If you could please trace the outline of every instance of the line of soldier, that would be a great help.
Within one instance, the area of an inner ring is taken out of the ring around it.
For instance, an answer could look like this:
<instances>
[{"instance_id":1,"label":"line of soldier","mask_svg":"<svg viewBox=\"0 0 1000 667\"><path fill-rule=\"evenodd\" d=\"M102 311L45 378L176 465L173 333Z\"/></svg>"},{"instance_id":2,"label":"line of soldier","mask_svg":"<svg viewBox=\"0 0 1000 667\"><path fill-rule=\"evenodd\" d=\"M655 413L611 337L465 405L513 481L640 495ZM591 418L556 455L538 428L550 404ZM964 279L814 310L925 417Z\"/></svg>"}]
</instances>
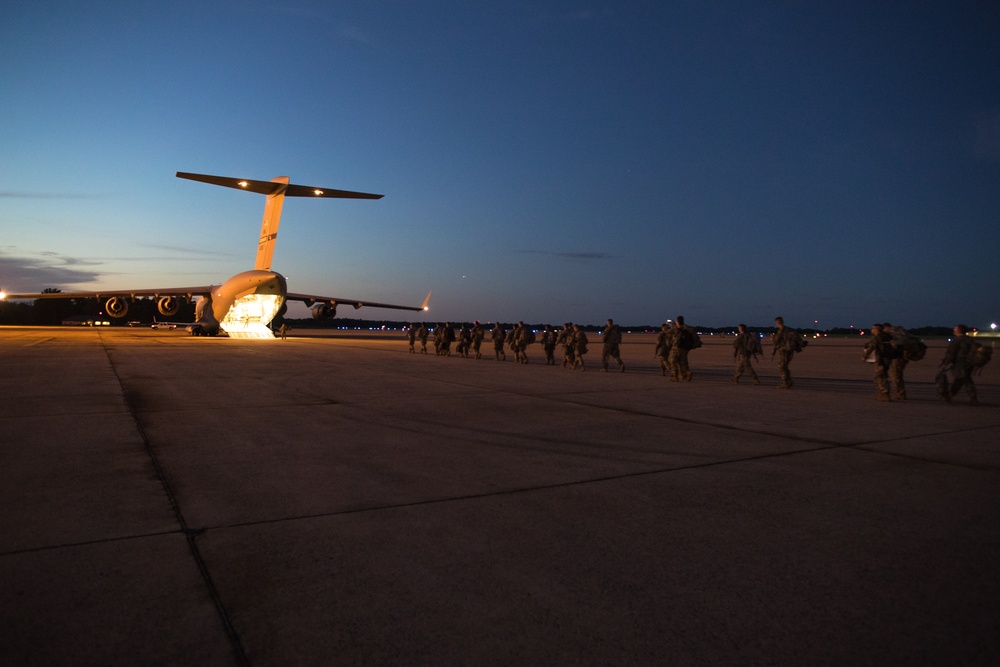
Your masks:
<instances>
[{"instance_id":1,"label":"line of soldier","mask_svg":"<svg viewBox=\"0 0 1000 667\"><path fill-rule=\"evenodd\" d=\"M874 379L877 401L890 402L890 387L895 386L895 400L906 400L904 369L909 362L922 359L926 350L926 345L903 328L886 323L873 325L863 352L863 361L874 363ZM970 399L970 405L978 405L977 392L973 377L974 372L980 369L990 360L992 349L979 344L968 335L969 329L965 324L958 324L953 329L954 336L951 340L935 377L935 387L940 399L948 402L964 388Z\"/></svg>"},{"instance_id":2,"label":"line of soldier","mask_svg":"<svg viewBox=\"0 0 1000 667\"><path fill-rule=\"evenodd\" d=\"M555 354L557 347L563 346L563 368L586 370L584 358L588 351L589 339L580 326L567 321L558 332L550 325L546 325L539 335L546 365L555 365ZM485 338L485 331L478 320L471 325L463 323L457 333L450 323L438 323L433 329L433 345L436 356L451 356L451 344L455 342L455 351L459 356L468 358L471 352L477 360L482 358L482 344ZM535 332L521 321L516 323L509 332L498 321L490 332L496 361L506 361L505 345L514 353L515 361L524 364L529 362L527 347L536 342ZM621 333L618 326L610 318L602 334L603 348L602 369L607 371L610 358L618 363L620 372L626 368L620 356ZM409 353L416 353L416 343L420 342L420 353L428 355L427 342L431 336L430 331L425 324L412 323L408 328Z\"/></svg>"},{"instance_id":3,"label":"line of soldier","mask_svg":"<svg viewBox=\"0 0 1000 667\"><path fill-rule=\"evenodd\" d=\"M884 323L874 325L864 348L863 359L874 363L876 395L879 401L890 401L890 384L895 387L895 400L906 400L904 370L909 361L922 360L927 346L903 328ZM935 380L939 397L949 402L964 387L972 405L979 405L972 372L989 361L989 350L971 340L966 325L958 324L954 329L955 338L950 343ZM672 322L665 322L657 336L654 354L660 360L661 376L669 374L672 382L692 381L693 374L688 365L688 352L703 346L697 332L685 322L682 315ZM546 365L555 365L555 350L562 345L564 368L586 370L584 357L588 351L589 340L580 325L566 322L559 332L545 324L540 339ZM476 321L473 325L463 324L457 335L450 323L440 323L434 327L433 344L436 356L451 356L451 343L455 342L457 355L468 358L471 350L477 360L482 358L481 345L485 338L484 328ZM785 325L782 316L775 319L776 332L771 335L772 359L776 359L779 373L779 388L787 389L793 387L789 366L795 354L804 350L808 342L799 332ZM752 385L760 385L760 379L753 362L763 355L760 336L741 323L733 344L735 365L731 381L738 384L743 374L749 374ZM528 364L527 347L536 341L534 332L521 321L508 332L497 322L490 333L496 361L506 360L505 343L512 350L518 363ZM621 373L626 368L620 354L621 331L610 318L602 332L602 370L607 372L611 358L616 361ZM421 342L421 353L427 354L428 330L424 323L409 326L409 352L415 353L415 341ZM977 353L986 357L977 359Z\"/></svg>"}]
</instances>

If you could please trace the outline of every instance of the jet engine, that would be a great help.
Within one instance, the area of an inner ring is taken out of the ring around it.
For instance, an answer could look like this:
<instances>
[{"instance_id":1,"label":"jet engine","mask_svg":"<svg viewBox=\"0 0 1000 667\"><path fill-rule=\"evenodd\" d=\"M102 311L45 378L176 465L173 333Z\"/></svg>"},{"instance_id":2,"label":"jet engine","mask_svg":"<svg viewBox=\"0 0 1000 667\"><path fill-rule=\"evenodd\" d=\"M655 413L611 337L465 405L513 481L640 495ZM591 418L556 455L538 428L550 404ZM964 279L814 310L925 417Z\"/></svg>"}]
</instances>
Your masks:
<instances>
[{"instance_id":1,"label":"jet engine","mask_svg":"<svg viewBox=\"0 0 1000 667\"><path fill-rule=\"evenodd\" d=\"M113 296L106 301L105 306L105 310L110 317L117 318L122 318L128 313L128 303L125 298L117 296Z\"/></svg>"},{"instance_id":2,"label":"jet engine","mask_svg":"<svg viewBox=\"0 0 1000 667\"><path fill-rule=\"evenodd\" d=\"M158 299L157 304L157 308L160 314L167 317L176 315L178 313L181 304L179 299L173 296L165 296Z\"/></svg>"},{"instance_id":3,"label":"jet engine","mask_svg":"<svg viewBox=\"0 0 1000 667\"><path fill-rule=\"evenodd\" d=\"M317 303L311 307L312 316L315 319L324 321L332 319L336 316L336 308L337 304L323 303Z\"/></svg>"}]
</instances>

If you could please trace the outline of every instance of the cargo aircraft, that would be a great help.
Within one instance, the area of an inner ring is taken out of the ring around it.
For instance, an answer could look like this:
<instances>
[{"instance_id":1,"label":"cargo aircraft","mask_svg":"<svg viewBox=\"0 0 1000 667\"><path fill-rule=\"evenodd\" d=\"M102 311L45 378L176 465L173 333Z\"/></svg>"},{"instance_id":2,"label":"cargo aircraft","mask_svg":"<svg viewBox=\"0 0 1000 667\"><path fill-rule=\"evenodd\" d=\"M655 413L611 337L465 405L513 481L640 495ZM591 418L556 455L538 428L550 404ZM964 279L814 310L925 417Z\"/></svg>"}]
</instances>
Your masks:
<instances>
[{"instance_id":1,"label":"cargo aircraft","mask_svg":"<svg viewBox=\"0 0 1000 667\"><path fill-rule=\"evenodd\" d=\"M427 311L430 292L420 306L395 305L363 300L310 294L288 293L285 277L272 270L271 265L284 197L380 199L382 195L290 184L287 176L281 176L268 181L262 181L177 172L177 177L266 195L266 201L254 269L237 274L219 285L129 290L103 290L88 292L61 292L30 294L0 294L0 298L13 299L89 298L106 299L105 308L108 315L120 319L127 314L130 302L138 298L156 299L158 312L167 317L177 314L183 301L196 300L195 322L185 324L193 335L217 335L221 329L231 337L250 338L274 338L269 326L288 300L304 302L316 320L334 319L338 305L345 304L356 308L366 307L419 311Z\"/></svg>"}]
</instances>

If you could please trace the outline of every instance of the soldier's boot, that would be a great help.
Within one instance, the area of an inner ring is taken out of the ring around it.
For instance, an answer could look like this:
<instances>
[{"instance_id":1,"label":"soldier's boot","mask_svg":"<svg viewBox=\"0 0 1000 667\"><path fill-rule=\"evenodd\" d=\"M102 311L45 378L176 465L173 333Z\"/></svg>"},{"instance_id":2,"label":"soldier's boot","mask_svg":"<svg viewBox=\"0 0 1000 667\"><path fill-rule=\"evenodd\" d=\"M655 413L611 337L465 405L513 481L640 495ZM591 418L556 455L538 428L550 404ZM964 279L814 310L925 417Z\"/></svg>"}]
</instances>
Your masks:
<instances>
[{"instance_id":1,"label":"soldier's boot","mask_svg":"<svg viewBox=\"0 0 1000 667\"><path fill-rule=\"evenodd\" d=\"M753 376L752 374L752 385L760 385L761 383L758 375L754 374Z\"/></svg>"},{"instance_id":2,"label":"soldier's boot","mask_svg":"<svg viewBox=\"0 0 1000 667\"><path fill-rule=\"evenodd\" d=\"M907 400L907 397L905 392L897 392L895 398L897 400Z\"/></svg>"},{"instance_id":3,"label":"soldier's boot","mask_svg":"<svg viewBox=\"0 0 1000 667\"><path fill-rule=\"evenodd\" d=\"M877 395L877 400L880 402L890 402L891 400L889 393L884 391L880 391Z\"/></svg>"},{"instance_id":4,"label":"soldier's boot","mask_svg":"<svg viewBox=\"0 0 1000 667\"><path fill-rule=\"evenodd\" d=\"M731 383L735 384L739 384L740 379L741 375L734 375L732 376L731 377Z\"/></svg>"},{"instance_id":5,"label":"soldier's boot","mask_svg":"<svg viewBox=\"0 0 1000 667\"><path fill-rule=\"evenodd\" d=\"M980 405L978 401L977 397L974 396L970 398L969 406L978 406Z\"/></svg>"},{"instance_id":6,"label":"soldier's boot","mask_svg":"<svg viewBox=\"0 0 1000 667\"><path fill-rule=\"evenodd\" d=\"M619 372L622 372L622 374L625 370L625 363L620 360L619 359L620 368Z\"/></svg>"},{"instance_id":7,"label":"soldier's boot","mask_svg":"<svg viewBox=\"0 0 1000 667\"><path fill-rule=\"evenodd\" d=\"M693 379L693 372L689 371L688 371L684 379L689 382Z\"/></svg>"}]
</instances>

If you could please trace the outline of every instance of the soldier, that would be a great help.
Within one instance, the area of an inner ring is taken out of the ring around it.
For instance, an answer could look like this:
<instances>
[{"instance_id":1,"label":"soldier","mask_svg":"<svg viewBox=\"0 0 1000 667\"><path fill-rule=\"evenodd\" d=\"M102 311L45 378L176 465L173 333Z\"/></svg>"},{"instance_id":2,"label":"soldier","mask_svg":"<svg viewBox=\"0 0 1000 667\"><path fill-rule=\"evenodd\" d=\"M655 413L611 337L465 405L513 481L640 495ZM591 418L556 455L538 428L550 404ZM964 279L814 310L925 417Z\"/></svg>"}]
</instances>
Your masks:
<instances>
[{"instance_id":1,"label":"soldier","mask_svg":"<svg viewBox=\"0 0 1000 667\"><path fill-rule=\"evenodd\" d=\"M558 335L557 342L563 346L564 356L562 364L564 368L569 368L575 366L575 359L573 346L574 334L573 326L571 322L565 322L563 328Z\"/></svg>"},{"instance_id":2,"label":"soldier","mask_svg":"<svg viewBox=\"0 0 1000 667\"><path fill-rule=\"evenodd\" d=\"M772 360L777 353L780 379L779 388L791 388L793 384L790 374L789 365L795 353L800 351L804 348L806 343L800 334L795 330L784 326L783 318L779 316L775 320L777 330L772 336L772 342L774 346L772 353Z\"/></svg>"},{"instance_id":3,"label":"soldier","mask_svg":"<svg viewBox=\"0 0 1000 667\"><path fill-rule=\"evenodd\" d=\"M891 401L888 383L888 372L892 359L898 354L893 345L892 336L883 330L883 325L876 324L871 327L871 336L865 345L862 360L866 362L869 357L874 357L874 364L875 368L874 381L877 392L877 400L881 402Z\"/></svg>"},{"instance_id":4,"label":"soldier","mask_svg":"<svg viewBox=\"0 0 1000 667\"><path fill-rule=\"evenodd\" d=\"M895 388L895 400L906 400L904 377L905 368L909 360L906 353L908 340L913 339L918 340L902 327L895 327L888 323L882 323L883 332L889 334L898 353L892 359L888 371L888 379Z\"/></svg>"},{"instance_id":5,"label":"soldier","mask_svg":"<svg viewBox=\"0 0 1000 667\"><path fill-rule=\"evenodd\" d=\"M977 392L972 376L973 366L972 362L974 342L968 335L968 327L963 324L958 324L953 329L954 337L948 346L945 356L940 365L940 369L935 378L935 382L940 398L950 403L952 399L964 385L970 398L970 405L978 405ZM948 383L948 374L950 370L952 379Z\"/></svg>"},{"instance_id":6,"label":"soldier","mask_svg":"<svg viewBox=\"0 0 1000 667\"><path fill-rule=\"evenodd\" d=\"M451 357L451 343L455 341L456 338L454 330L449 321L443 325L440 355L448 357Z\"/></svg>"},{"instance_id":7,"label":"soldier","mask_svg":"<svg viewBox=\"0 0 1000 667\"><path fill-rule=\"evenodd\" d=\"M456 350L461 357L465 358L469 358L469 351L471 344L471 332L468 323L463 323L458 334Z\"/></svg>"},{"instance_id":8,"label":"soldier","mask_svg":"<svg viewBox=\"0 0 1000 667\"><path fill-rule=\"evenodd\" d=\"M472 347L475 359L481 359L481 345L485 337L485 333L479 321L475 321L471 333Z\"/></svg>"},{"instance_id":9,"label":"soldier","mask_svg":"<svg viewBox=\"0 0 1000 667\"><path fill-rule=\"evenodd\" d=\"M523 363L523 322L519 322L513 325L511 330L507 335L507 339L508 345L514 353L516 363Z\"/></svg>"},{"instance_id":10,"label":"soldier","mask_svg":"<svg viewBox=\"0 0 1000 667\"><path fill-rule=\"evenodd\" d=\"M427 341L429 332L425 324L421 323L419 328L417 332L417 336L421 343L421 354L427 354Z\"/></svg>"},{"instance_id":11,"label":"soldier","mask_svg":"<svg viewBox=\"0 0 1000 667\"><path fill-rule=\"evenodd\" d=\"M546 365L554 365L554 353L557 343L557 334L551 326L546 324L541 338L541 342L545 356L545 361Z\"/></svg>"},{"instance_id":12,"label":"soldier","mask_svg":"<svg viewBox=\"0 0 1000 667\"><path fill-rule=\"evenodd\" d=\"M526 353L528 346L534 342L535 338L534 334L530 327L525 325L521 320L517 326L517 333L515 338L520 361L523 365L528 363L528 358Z\"/></svg>"},{"instance_id":13,"label":"soldier","mask_svg":"<svg viewBox=\"0 0 1000 667\"><path fill-rule=\"evenodd\" d=\"M734 358L737 362L732 380L733 383L738 383L741 376L746 372L750 373L752 385L760 385L760 380L753 367L752 363L755 357L762 352L759 336L754 333L748 331L747 325L741 323L738 327L739 332L734 341Z\"/></svg>"},{"instance_id":14,"label":"soldier","mask_svg":"<svg viewBox=\"0 0 1000 667\"><path fill-rule=\"evenodd\" d=\"M416 329L414 323L410 323L408 329L409 353L415 353L414 347L416 339Z\"/></svg>"},{"instance_id":15,"label":"soldier","mask_svg":"<svg viewBox=\"0 0 1000 667\"><path fill-rule=\"evenodd\" d=\"M572 346L574 361L573 369L579 367L582 371L586 370L583 357L588 351L587 345L589 341L585 333L579 325L573 325Z\"/></svg>"},{"instance_id":16,"label":"soldier","mask_svg":"<svg viewBox=\"0 0 1000 667\"><path fill-rule=\"evenodd\" d=\"M654 355L660 358L661 375L666 376L669 369L669 355L672 343L672 330L670 324L666 322L662 325L660 332L658 333Z\"/></svg>"},{"instance_id":17,"label":"soldier","mask_svg":"<svg viewBox=\"0 0 1000 667\"><path fill-rule=\"evenodd\" d=\"M442 352L441 350L443 342L443 332L444 328L441 322L437 322L434 328L433 343L436 356L440 356Z\"/></svg>"},{"instance_id":18,"label":"soldier","mask_svg":"<svg viewBox=\"0 0 1000 667\"><path fill-rule=\"evenodd\" d=\"M496 360L505 360L505 355L503 347L506 335L501 323L497 322L491 332L491 339L494 345Z\"/></svg>"},{"instance_id":19,"label":"soldier","mask_svg":"<svg viewBox=\"0 0 1000 667\"><path fill-rule=\"evenodd\" d=\"M606 326L602 332L602 341L603 345L602 356L602 371L607 373L609 358L616 358L620 368L620 372L624 372L625 366L620 356L620 350L619 348L622 336L619 327L609 318Z\"/></svg>"},{"instance_id":20,"label":"soldier","mask_svg":"<svg viewBox=\"0 0 1000 667\"><path fill-rule=\"evenodd\" d=\"M683 316L679 315L675 321L675 326L672 334L671 347L669 355L669 361L671 372L671 381L677 382L684 381L691 381L693 377L688 365L688 354L690 350L702 346L693 328L685 325Z\"/></svg>"}]
</instances>

